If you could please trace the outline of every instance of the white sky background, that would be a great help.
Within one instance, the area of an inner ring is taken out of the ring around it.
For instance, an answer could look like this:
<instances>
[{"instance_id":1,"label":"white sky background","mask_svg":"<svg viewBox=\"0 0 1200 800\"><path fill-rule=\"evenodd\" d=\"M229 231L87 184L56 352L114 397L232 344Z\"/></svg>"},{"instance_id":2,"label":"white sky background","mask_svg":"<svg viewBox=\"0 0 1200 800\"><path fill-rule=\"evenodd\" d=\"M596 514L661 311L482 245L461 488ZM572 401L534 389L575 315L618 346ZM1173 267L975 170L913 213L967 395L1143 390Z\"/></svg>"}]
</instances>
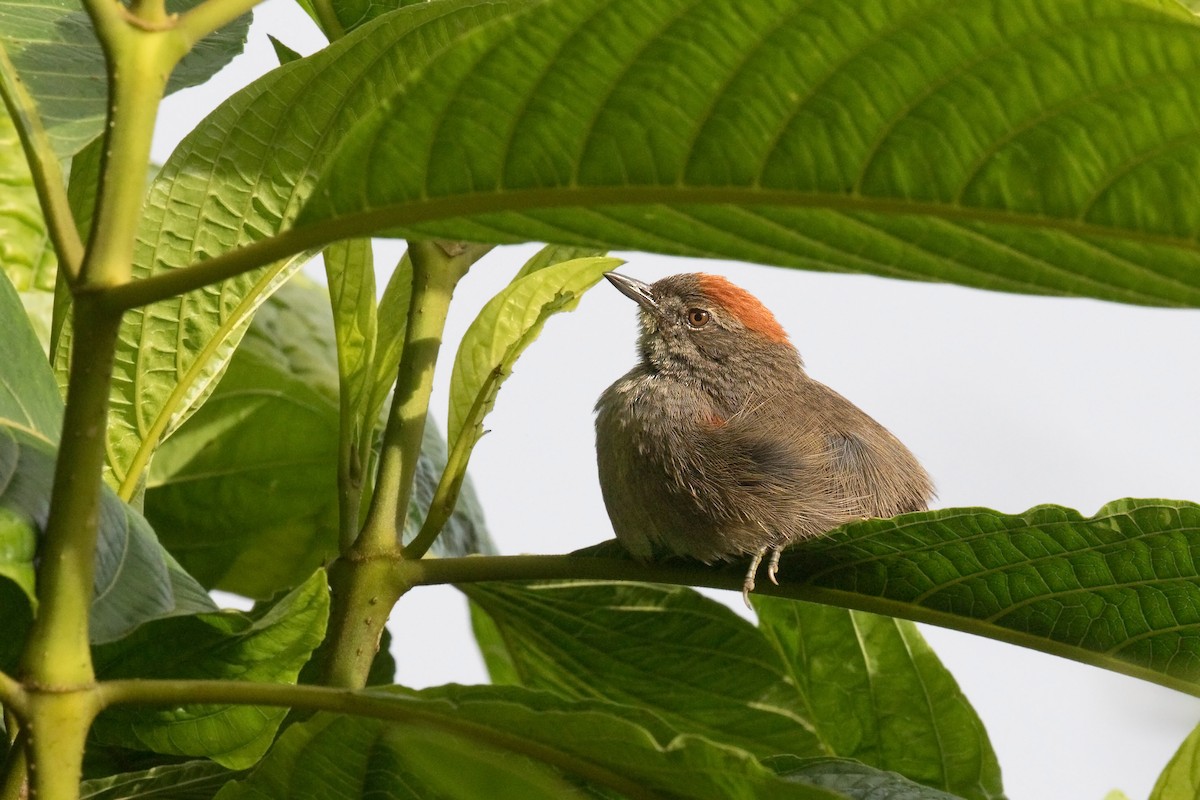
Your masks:
<instances>
[{"instance_id":1,"label":"white sky background","mask_svg":"<svg viewBox=\"0 0 1200 800\"><path fill-rule=\"evenodd\" d=\"M827 275L730 263L627 254L626 273L647 281L684 270L720 272L761 298L775 312L804 357L810 373L863 407L907 443L937 480L940 507L980 505L1014 513L1042 503L1058 503L1091 514L1107 501L1128 496L1200 499L1200 369L1200 312L1145 309L1091 301L1035 298L858 276ZM1135 800L1146 797L1159 771L1200 717L1200 700L1165 688L1018 647L928 626L921 628L979 711L1000 759L1007 793L1016 800L1099 799L1116 787ZM595 476L592 407L599 393L634 363L634 304L602 283L571 314L553 318L502 390L470 468L493 538L503 553L562 553L612 537ZM391 620L399 682L416 688L448 682L485 683L486 675L469 629L465 600L452 588L424 587L404 596ZM188 131L227 95L277 64L265 33L306 54L324 43L315 27L291 0L268 0L257 12L246 53L209 84L166 99L153 154L161 162ZM432 407L444 424L453 347L482 304L503 286L533 249L526 246L493 253L462 282L452 309ZM381 242L376 250L381 286L402 250L399 242ZM738 594L708 593L746 615Z\"/></svg>"}]
</instances>

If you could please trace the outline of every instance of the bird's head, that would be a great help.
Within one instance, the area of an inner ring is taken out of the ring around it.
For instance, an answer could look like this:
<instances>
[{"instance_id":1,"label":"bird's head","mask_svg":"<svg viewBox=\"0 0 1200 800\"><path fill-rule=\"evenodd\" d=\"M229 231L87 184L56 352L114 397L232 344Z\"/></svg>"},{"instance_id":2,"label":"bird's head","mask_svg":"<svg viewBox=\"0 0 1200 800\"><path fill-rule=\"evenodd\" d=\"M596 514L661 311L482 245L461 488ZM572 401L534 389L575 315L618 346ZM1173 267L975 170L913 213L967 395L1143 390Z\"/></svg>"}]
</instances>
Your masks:
<instances>
[{"instance_id":1,"label":"bird's head","mask_svg":"<svg viewBox=\"0 0 1200 800\"><path fill-rule=\"evenodd\" d=\"M641 330L639 346L642 359L648 368L668 376L708 384L724 384L730 381L757 381L765 369L770 376L782 369L790 373L801 366L799 356L773 314L754 296L720 276L700 273L674 275L650 284L610 271L605 277L621 292L637 302L640 308Z\"/></svg>"}]
</instances>

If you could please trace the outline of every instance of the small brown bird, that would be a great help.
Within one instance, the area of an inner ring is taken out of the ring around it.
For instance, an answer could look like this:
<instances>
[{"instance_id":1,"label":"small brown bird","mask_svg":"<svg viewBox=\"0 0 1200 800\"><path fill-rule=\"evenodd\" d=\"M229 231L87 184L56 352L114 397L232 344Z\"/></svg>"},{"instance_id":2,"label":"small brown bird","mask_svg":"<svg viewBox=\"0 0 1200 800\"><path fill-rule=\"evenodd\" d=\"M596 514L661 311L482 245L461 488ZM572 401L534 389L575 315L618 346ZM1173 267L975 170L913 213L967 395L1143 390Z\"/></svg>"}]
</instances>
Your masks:
<instances>
[{"instance_id":1,"label":"small brown bird","mask_svg":"<svg viewBox=\"0 0 1200 800\"><path fill-rule=\"evenodd\" d=\"M747 601L763 556L771 551L768 575L775 584L781 550L792 541L819 535L852 520L924 510L934 491L930 478L908 449L888 431L844 397L806 375L801 358L774 316L752 295L717 275L675 274L651 285L610 271L608 281L640 305L640 363L601 394L596 407L597 456L602 494L618 540L639 561L674 553L707 562L753 557L743 587Z\"/></svg>"}]
</instances>

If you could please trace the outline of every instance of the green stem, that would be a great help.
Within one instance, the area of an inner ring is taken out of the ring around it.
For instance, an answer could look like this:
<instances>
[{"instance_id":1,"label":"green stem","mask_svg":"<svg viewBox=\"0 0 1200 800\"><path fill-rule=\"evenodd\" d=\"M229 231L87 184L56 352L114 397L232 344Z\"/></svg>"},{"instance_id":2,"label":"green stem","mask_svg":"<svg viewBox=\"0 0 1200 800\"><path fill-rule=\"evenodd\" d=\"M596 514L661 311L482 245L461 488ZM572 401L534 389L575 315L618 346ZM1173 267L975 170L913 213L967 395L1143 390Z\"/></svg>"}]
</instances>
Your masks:
<instances>
[{"instance_id":1,"label":"green stem","mask_svg":"<svg viewBox=\"0 0 1200 800\"><path fill-rule=\"evenodd\" d=\"M397 581L394 566L397 555L360 559L340 557L329 568L329 580L331 591L330 623L326 638L322 645L324 664L323 683L329 686L357 689L365 686L371 665L378 651L380 640L390 612L406 588Z\"/></svg>"},{"instance_id":2,"label":"green stem","mask_svg":"<svg viewBox=\"0 0 1200 800\"><path fill-rule=\"evenodd\" d=\"M346 31L338 17L330 0L313 0L313 7L316 13L319 25L322 31L331 42L344 36Z\"/></svg>"},{"instance_id":3,"label":"green stem","mask_svg":"<svg viewBox=\"0 0 1200 800\"><path fill-rule=\"evenodd\" d=\"M614 770L552 746L532 741L527 738L465 719L458 715L426 710L418 699L378 692L359 692L325 687L228 681L170 680L125 680L102 683L96 689L104 705L127 704L182 705L200 703L280 706L355 715L404 723L425 725L490 746L537 759L633 798L662 798L662 794L646 787Z\"/></svg>"},{"instance_id":4,"label":"green stem","mask_svg":"<svg viewBox=\"0 0 1200 800\"><path fill-rule=\"evenodd\" d=\"M181 16L176 25L176 30L187 37L190 46L204 37L232 22L258 5L263 0L207 0Z\"/></svg>"},{"instance_id":5,"label":"green stem","mask_svg":"<svg viewBox=\"0 0 1200 800\"><path fill-rule=\"evenodd\" d=\"M390 610L406 588L394 579L393 564L402 557L400 541L419 458L433 377L451 297L458 282L473 263L491 248L483 246L455 246L453 254L440 244L429 242L412 242L409 249L413 264L413 282L405 339L393 401L384 435L374 490L363 527L352 547L330 570L332 601L329 633L325 643L325 684L357 688L364 684Z\"/></svg>"},{"instance_id":6,"label":"green stem","mask_svg":"<svg viewBox=\"0 0 1200 800\"><path fill-rule=\"evenodd\" d=\"M408 587L510 580L618 580L665 583L742 591L744 570L737 574L700 565L639 563L630 559L564 555L530 555L526 556L474 556L433 559L406 560L395 565L397 581ZM765 594L772 588L778 593L779 586L763 587Z\"/></svg>"},{"instance_id":7,"label":"green stem","mask_svg":"<svg viewBox=\"0 0 1200 800\"><path fill-rule=\"evenodd\" d=\"M120 318L98 310L88 297L80 297L73 306L75 332L62 437L57 458L50 511L41 548L37 579L39 605L22 659L23 675L41 687L66 687L92 684L93 676L88 635L88 615L91 601L107 424L108 397Z\"/></svg>"},{"instance_id":8,"label":"green stem","mask_svg":"<svg viewBox=\"0 0 1200 800\"><path fill-rule=\"evenodd\" d=\"M29 759L29 777L33 795L41 800L64 800L78 798L84 748L87 733L99 708L93 687L81 691L30 693L30 717L26 724L29 737L26 752Z\"/></svg>"},{"instance_id":9,"label":"green stem","mask_svg":"<svg viewBox=\"0 0 1200 800\"><path fill-rule=\"evenodd\" d=\"M123 26L112 42L104 40L110 75L109 134L106 139L96 208L87 254L83 266L79 291L88 293L129 283L131 276L135 236L142 213L145 181L155 120L169 74L186 50L182 37L166 32L143 32Z\"/></svg>"},{"instance_id":10,"label":"green stem","mask_svg":"<svg viewBox=\"0 0 1200 800\"><path fill-rule=\"evenodd\" d=\"M405 517L416 472L435 369L451 297L458 282L477 257L449 256L438 244L431 242L412 242L409 249L413 264L413 283L405 338L392 405L384 435L374 494L364 527L354 548L362 556L398 553L398 533Z\"/></svg>"},{"instance_id":11,"label":"green stem","mask_svg":"<svg viewBox=\"0 0 1200 800\"><path fill-rule=\"evenodd\" d=\"M101 307L96 298L104 288L129 282L135 236L141 214L149 151L157 110L169 73L187 49L180 36L128 25L129 9L113 0L86 0L85 4L105 53L109 84L108 124L94 224L80 271L75 301L70 376L48 518L41 545L37 579L39 605L21 659L21 669L28 693L24 724L29 736L29 776L36 795L46 800L77 797L84 742L95 711L89 628L106 438L108 402L121 314Z\"/></svg>"},{"instance_id":12,"label":"green stem","mask_svg":"<svg viewBox=\"0 0 1200 800\"><path fill-rule=\"evenodd\" d=\"M311 248L323 246L342 237L328 228L287 229L277 235L248 244L205 261L192 264L184 268L163 272L126 284L105 289L98 300L110 311L123 311L147 305L203 288L297 254Z\"/></svg>"},{"instance_id":13,"label":"green stem","mask_svg":"<svg viewBox=\"0 0 1200 800\"><path fill-rule=\"evenodd\" d=\"M0 41L0 93L22 144L46 225L63 273L72 282L78 277L84 250L75 219L69 204L60 165L37 111L36 103L28 92Z\"/></svg>"}]
</instances>

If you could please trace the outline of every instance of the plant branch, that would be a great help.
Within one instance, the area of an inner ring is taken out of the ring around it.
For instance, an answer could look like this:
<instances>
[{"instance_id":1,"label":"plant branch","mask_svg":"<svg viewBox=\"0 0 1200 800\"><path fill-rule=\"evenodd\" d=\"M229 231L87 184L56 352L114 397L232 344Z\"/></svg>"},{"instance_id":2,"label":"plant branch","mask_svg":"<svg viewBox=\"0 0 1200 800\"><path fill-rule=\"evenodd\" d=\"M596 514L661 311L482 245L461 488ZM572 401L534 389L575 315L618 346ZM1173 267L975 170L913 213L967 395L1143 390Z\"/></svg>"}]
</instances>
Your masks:
<instances>
[{"instance_id":1,"label":"plant branch","mask_svg":"<svg viewBox=\"0 0 1200 800\"><path fill-rule=\"evenodd\" d=\"M659 798L663 796L611 769L560 749L465 719L461 715L435 712L421 707L421 702L404 696L376 691L354 691L315 686L225 681L183 680L124 680L101 683L96 691L105 707L122 704L182 705L202 703L277 706L355 715L397 722L425 725L487 745L537 759L633 798Z\"/></svg>"},{"instance_id":2,"label":"plant branch","mask_svg":"<svg viewBox=\"0 0 1200 800\"><path fill-rule=\"evenodd\" d=\"M36 103L21 80L4 47L0 41L0 94L22 144L47 229L62 271L72 283L79 275L84 249L65 189L66 184L57 158L36 108Z\"/></svg>"},{"instance_id":3,"label":"plant branch","mask_svg":"<svg viewBox=\"0 0 1200 800\"><path fill-rule=\"evenodd\" d=\"M30 692L30 719L25 729L29 735L26 756L29 760L28 770L33 796L42 800L55 800L78 797L85 740L99 707L93 686L76 691Z\"/></svg>"},{"instance_id":4,"label":"plant branch","mask_svg":"<svg viewBox=\"0 0 1200 800\"><path fill-rule=\"evenodd\" d=\"M22 659L22 674L43 686L89 685L93 679L88 632L88 616L91 603L100 500L101 476L105 456L108 398L120 317L97 311L88 298L78 298L73 308L75 333L62 436L55 471L49 516L42 541L37 576L39 605Z\"/></svg>"},{"instance_id":5,"label":"plant branch","mask_svg":"<svg viewBox=\"0 0 1200 800\"><path fill-rule=\"evenodd\" d=\"M408 321L393 401L384 435L374 493L362 533L354 547L360 557L398 552L398 529L406 515L418 462L435 369L450 301L456 285L472 264L489 250L490 246L468 245L455 255L450 255L438 243L418 241L410 245L413 267L413 279Z\"/></svg>"},{"instance_id":6,"label":"plant branch","mask_svg":"<svg viewBox=\"0 0 1200 800\"><path fill-rule=\"evenodd\" d=\"M340 20L337 16L332 3L328 0L313 0L313 7L316 13L321 30L331 42L344 36L346 31Z\"/></svg>"},{"instance_id":7,"label":"plant branch","mask_svg":"<svg viewBox=\"0 0 1200 800\"><path fill-rule=\"evenodd\" d=\"M263 0L207 0L180 16L176 25L176 30L187 37L190 46L211 33L216 31L250 11Z\"/></svg>"},{"instance_id":8,"label":"plant branch","mask_svg":"<svg viewBox=\"0 0 1200 800\"><path fill-rule=\"evenodd\" d=\"M413 265L413 280L406 332L393 400L384 434L374 489L363 526L352 546L330 569L331 604L330 627L324 646L324 682L333 686L358 687L364 685L389 613L406 587L395 580L394 562L402 558L400 539L419 459L433 377L448 309L455 286L466 270L491 247L477 245L445 247L435 242L412 242L409 249Z\"/></svg>"},{"instance_id":9,"label":"plant branch","mask_svg":"<svg viewBox=\"0 0 1200 800\"><path fill-rule=\"evenodd\" d=\"M119 42L113 43L101 34L108 63L110 86L108 124L94 220L77 291L82 292L124 284L130 282L135 235L141 218L151 142L157 113L170 72L187 51L182 39L167 32L142 32L121 23ZM117 6L100 0L93 0L87 5Z\"/></svg>"},{"instance_id":10,"label":"plant branch","mask_svg":"<svg viewBox=\"0 0 1200 800\"><path fill-rule=\"evenodd\" d=\"M286 230L276 235L230 251L211 259L182 268L160 273L129 283L97 290L97 303L110 311L125 311L201 289L277 261L342 238L332 231L305 228Z\"/></svg>"}]
</instances>

